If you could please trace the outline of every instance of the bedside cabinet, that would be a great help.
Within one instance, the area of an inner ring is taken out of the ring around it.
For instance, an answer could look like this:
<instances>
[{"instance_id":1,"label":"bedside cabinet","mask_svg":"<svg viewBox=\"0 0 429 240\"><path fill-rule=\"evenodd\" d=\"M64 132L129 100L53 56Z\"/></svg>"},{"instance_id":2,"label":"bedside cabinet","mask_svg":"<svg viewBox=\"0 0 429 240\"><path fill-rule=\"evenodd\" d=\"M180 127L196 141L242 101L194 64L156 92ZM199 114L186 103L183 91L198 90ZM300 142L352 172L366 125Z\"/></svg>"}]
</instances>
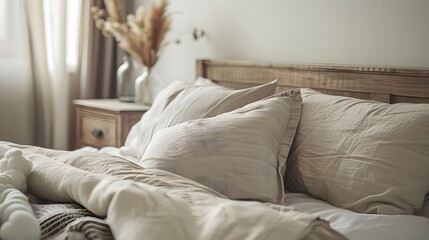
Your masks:
<instances>
[{"instance_id":1,"label":"bedside cabinet","mask_svg":"<svg viewBox=\"0 0 429 240\"><path fill-rule=\"evenodd\" d=\"M73 102L76 108L76 148L87 146L99 148L108 146L119 147L123 145L128 133L133 125L140 120L141 116L149 109L149 106L139 105L132 103L121 102L116 99L90 99L86 100L76 100Z\"/></svg>"}]
</instances>

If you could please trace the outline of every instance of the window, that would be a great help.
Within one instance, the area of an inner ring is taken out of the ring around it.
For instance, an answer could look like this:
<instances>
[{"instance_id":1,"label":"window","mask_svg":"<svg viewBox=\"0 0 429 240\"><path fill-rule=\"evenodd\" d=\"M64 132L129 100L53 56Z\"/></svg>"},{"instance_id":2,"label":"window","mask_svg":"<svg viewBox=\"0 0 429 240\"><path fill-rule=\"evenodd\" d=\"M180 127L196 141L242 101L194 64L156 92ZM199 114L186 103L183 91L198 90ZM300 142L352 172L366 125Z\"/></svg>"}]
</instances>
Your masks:
<instances>
[{"instance_id":1,"label":"window","mask_svg":"<svg viewBox=\"0 0 429 240\"><path fill-rule=\"evenodd\" d=\"M66 29L66 64L69 71L75 71L78 65L79 41L79 36L80 36L79 32L81 17L81 1L68 0L66 4L66 17L67 15L66 24L67 24Z\"/></svg>"},{"instance_id":2,"label":"window","mask_svg":"<svg viewBox=\"0 0 429 240\"><path fill-rule=\"evenodd\" d=\"M57 47L64 47L66 59L66 66L68 71L73 72L77 69L78 64L79 42L80 32L79 34L81 15L81 1L71 0L60 2L57 0L44 0L44 21L45 33L48 56L48 65L51 69L55 66L54 62L55 52L60 52L64 50Z\"/></svg>"},{"instance_id":3,"label":"window","mask_svg":"<svg viewBox=\"0 0 429 240\"><path fill-rule=\"evenodd\" d=\"M0 0L0 57L9 57L16 56L16 54L22 52L22 39L25 35L24 36L25 31L23 17L24 16L23 3L22 1L12 0Z\"/></svg>"},{"instance_id":4,"label":"window","mask_svg":"<svg viewBox=\"0 0 429 240\"><path fill-rule=\"evenodd\" d=\"M38 37L43 37L46 48L47 61L49 68L54 71L56 63L62 59L54 59L58 57L66 56L66 68L71 72L76 71L78 65L79 51L81 20L83 16L82 9L85 5L81 5L83 1L69 0L65 1L51 0L43 0L41 7L43 7L43 18L41 23L35 25L45 29L32 34L46 34L43 36L33 36L33 38ZM7 59L21 57L28 54L29 50L29 46L26 10L24 0L0 0L0 58Z\"/></svg>"},{"instance_id":5,"label":"window","mask_svg":"<svg viewBox=\"0 0 429 240\"><path fill-rule=\"evenodd\" d=\"M2 42L6 40L7 27L7 18L6 14L7 6L7 0L0 0L0 42Z\"/></svg>"}]
</instances>

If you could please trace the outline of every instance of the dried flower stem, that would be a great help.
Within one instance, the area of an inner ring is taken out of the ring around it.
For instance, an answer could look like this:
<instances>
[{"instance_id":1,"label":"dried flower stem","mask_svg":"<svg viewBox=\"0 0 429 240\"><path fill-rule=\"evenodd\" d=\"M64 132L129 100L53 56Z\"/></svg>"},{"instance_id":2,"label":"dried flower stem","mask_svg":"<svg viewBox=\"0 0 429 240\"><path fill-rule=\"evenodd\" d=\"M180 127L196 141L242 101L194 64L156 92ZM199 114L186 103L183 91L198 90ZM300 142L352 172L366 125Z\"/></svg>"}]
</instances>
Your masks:
<instances>
[{"instance_id":1,"label":"dried flower stem","mask_svg":"<svg viewBox=\"0 0 429 240\"><path fill-rule=\"evenodd\" d=\"M162 49L165 37L170 28L171 20L170 16L166 13L168 5L168 0L161 0L156 4L151 5L146 9L140 6L134 15L128 15L125 23L120 5L117 0L104 0L109 15L106 19L106 11L97 7L93 7L91 11L96 27L102 31L106 35L111 35L119 42L119 46L131 55L137 59L144 65L149 68L154 66Z\"/></svg>"}]
</instances>

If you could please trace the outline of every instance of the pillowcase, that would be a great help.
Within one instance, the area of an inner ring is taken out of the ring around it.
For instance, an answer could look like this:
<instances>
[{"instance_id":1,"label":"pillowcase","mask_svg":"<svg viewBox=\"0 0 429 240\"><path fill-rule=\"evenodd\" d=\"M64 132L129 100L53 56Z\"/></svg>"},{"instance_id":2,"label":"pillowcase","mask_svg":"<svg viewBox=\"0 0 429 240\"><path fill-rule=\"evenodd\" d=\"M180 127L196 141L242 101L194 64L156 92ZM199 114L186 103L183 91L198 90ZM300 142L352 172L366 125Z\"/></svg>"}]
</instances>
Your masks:
<instances>
[{"instance_id":1,"label":"pillowcase","mask_svg":"<svg viewBox=\"0 0 429 240\"><path fill-rule=\"evenodd\" d=\"M187 82L181 81L174 81L161 91L157 95L151 107L144 115L146 119L151 119L160 114L163 110L177 95L180 91L187 87L192 86L192 84ZM124 144L120 149L120 154L128 159L131 159L138 162L138 157L137 150L139 130L141 124L141 120L132 126L128 134L126 140Z\"/></svg>"},{"instance_id":2,"label":"pillowcase","mask_svg":"<svg viewBox=\"0 0 429 240\"><path fill-rule=\"evenodd\" d=\"M417 215L422 216L428 218L429 218L429 198L426 198L426 199L423 204L421 209L418 210L416 214Z\"/></svg>"},{"instance_id":3,"label":"pillowcase","mask_svg":"<svg viewBox=\"0 0 429 240\"><path fill-rule=\"evenodd\" d=\"M220 85L210 79L201 77L199 77L195 80L194 85L197 86L218 86Z\"/></svg>"},{"instance_id":4,"label":"pillowcase","mask_svg":"<svg viewBox=\"0 0 429 240\"><path fill-rule=\"evenodd\" d=\"M249 88L239 90L235 90L220 86L192 86L184 88L178 91L172 91L167 94L163 94L158 98L158 95L155 100L160 103L161 107L151 108L142 117L139 124L137 144L137 154L140 159L153 136L159 130L190 120L215 116L225 112L231 111L244 106L249 103L256 101L271 95L275 92L277 85L277 81L273 81L266 84Z\"/></svg>"},{"instance_id":5,"label":"pillowcase","mask_svg":"<svg viewBox=\"0 0 429 240\"><path fill-rule=\"evenodd\" d=\"M288 169L285 177L286 187L293 191L306 192L316 197L323 199L336 206L364 213L393 214L412 214L421 207L425 196L429 189L429 104L389 104L344 97L326 95L310 89L301 89L303 100L302 114L296 137L287 163Z\"/></svg>"},{"instance_id":6,"label":"pillowcase","mask_svg":"<svg viewBox=\"0 0 429 240\"><path fill-rule=\"evenodd\" d=\"M243 106L249 102L256 101L260 99L273 94L277 85L277 80L263 85L248 89L235 92L232 89L224 88L209 79L200 77L196 79L195 84L181 81L175 81L159 92L149 110L142 117L142 119L133 126L128 134L124 145L120 149L119 154L128 159L138 162L139 157L146 147L152 136L157 130L169 126L174 123L168 123L168 115L170 114L174 115L175 106L168 108L170 112L166 112L166 108L178 95L183 89L194 86L202 87L211 86L215 86L221 88L225 91L218 91L219 95L212 96L211 101L217 101L216 96L220 98L224 97L229 94L232 97L236 96L237 100L243 100L243 102L238 104L236 107L230 105L231 108L237 108ZM175 123L201 117L197 114L193 114L193 118L187 118L184 116L175 119ZM140 130L140 125L144 125L142 134L144 139L139 142ZM174 103L177 105L185 104L179 99ZM191 106L186 112L192 112L194 108ZM230 104L231 100L225 100L226 104ZM143 144L143 149L139 149L139 144ZM165 122L156 122L163 118ZM185 94L183 94L179 97L183 98ZM231 99L234 105L234 99ZM182 108L187 106L181 106Z\"/></svg>"},{"instance_id":7,"label":"pillowcase","mask_svg":"<svg viewBox=\"0 0 429 240\"><path fill-rule=\"evenodd\" d=\"M294 90L290 96L268 98L257 102L251 103L237 110L219 115L215 117L189 121L158 131L149 144L140 162L144 168L152 168L166 170L188 178L214 189L232 199L248 199L274 203L281 203L283 198L283 176L287 156L299 121L301 104L301 98L298 90Z\"/></svg>"}]
</instances>

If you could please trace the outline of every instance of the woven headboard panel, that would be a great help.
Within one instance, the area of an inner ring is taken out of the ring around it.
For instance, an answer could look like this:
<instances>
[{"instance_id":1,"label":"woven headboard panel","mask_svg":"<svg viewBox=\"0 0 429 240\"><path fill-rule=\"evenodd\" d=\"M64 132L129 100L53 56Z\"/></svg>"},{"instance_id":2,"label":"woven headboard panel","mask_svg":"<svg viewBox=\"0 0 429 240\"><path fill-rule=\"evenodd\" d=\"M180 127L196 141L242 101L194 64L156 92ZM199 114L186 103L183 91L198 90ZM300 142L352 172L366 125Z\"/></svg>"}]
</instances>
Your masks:
<instances>
[{"instance_id":1,"label":"woven headboard panel","mask_svg":"<svg viewBox=\"0 0 429 240\"><path fill-rule=\"evenodd\" d=\"M354 66L324 65L301 65L289 64L285 65L253 63L237 61L209 60L197 60L197 75L211 79L225 86L238 89L256 85L278 79L279 85L277 91L281 91L292 88L305 87L309 87L328 94L347 96L364 99L369 99L391 103L405 102L420 103L429 103L429 69L368 67Z\"/></svg>"}]
</instances>

